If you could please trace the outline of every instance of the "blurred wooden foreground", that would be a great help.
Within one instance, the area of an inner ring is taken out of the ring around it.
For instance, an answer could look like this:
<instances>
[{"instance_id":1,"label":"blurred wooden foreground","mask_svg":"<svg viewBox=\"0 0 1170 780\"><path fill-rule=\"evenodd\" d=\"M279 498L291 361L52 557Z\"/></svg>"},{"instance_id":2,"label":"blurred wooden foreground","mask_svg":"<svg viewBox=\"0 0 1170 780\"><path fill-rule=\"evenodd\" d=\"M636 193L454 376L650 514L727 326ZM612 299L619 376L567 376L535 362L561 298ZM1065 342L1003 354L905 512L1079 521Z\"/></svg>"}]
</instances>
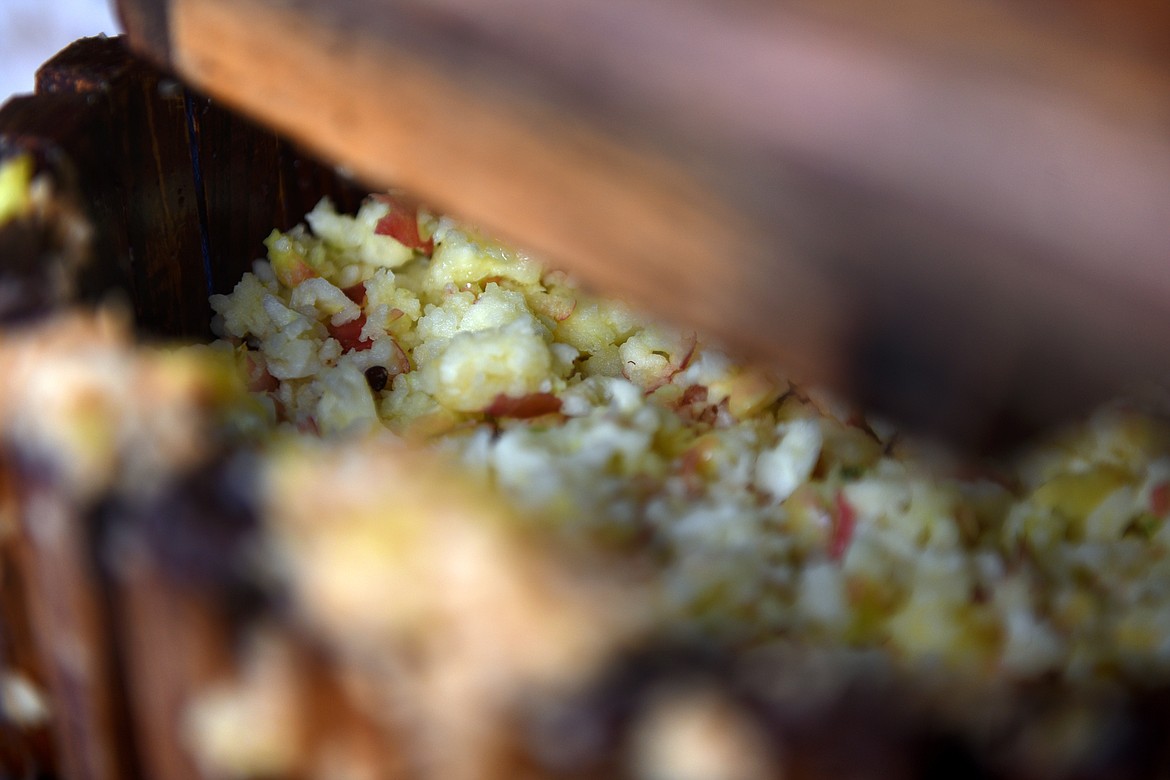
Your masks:
<instances>
[{"instance_id":1,"label":"blurred wooden foreground","mask_svg":"<svg viewBox=\"0 0 1170 780\"><path fill-rule=\"evenodd\" d=\"M379 185L396 184L512 239L597 284L804 377L825 380L860 401L972 443L1060 418L1140 378L1163 375L1170 347L1170 88L1170 6L1152 0L1051 2L1047 0L900 0L892 3L737 0L495 0L119 0L131 42L197 85Z\"/></svg>"}]
</instances>

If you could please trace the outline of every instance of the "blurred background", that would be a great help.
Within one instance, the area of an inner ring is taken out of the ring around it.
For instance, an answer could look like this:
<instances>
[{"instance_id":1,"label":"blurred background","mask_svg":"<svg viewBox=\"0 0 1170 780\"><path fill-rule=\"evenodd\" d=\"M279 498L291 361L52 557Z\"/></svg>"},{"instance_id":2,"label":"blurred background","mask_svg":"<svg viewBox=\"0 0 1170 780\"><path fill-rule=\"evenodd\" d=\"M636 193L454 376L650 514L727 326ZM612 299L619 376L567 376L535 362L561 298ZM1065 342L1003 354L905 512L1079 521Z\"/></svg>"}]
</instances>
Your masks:
<instances>
[{"instance_id":1,"label":"blurred background","mask_svg":"<svg viewBox=\"0 0 1170 780\"><path fill-rule=\"evenodd\" d=\"M121 32L108 0L0 0L0 104L13 95L32 91L35 71L40 64L73 40L102 33L113 35Z\"/></svg>"}]
</instances>

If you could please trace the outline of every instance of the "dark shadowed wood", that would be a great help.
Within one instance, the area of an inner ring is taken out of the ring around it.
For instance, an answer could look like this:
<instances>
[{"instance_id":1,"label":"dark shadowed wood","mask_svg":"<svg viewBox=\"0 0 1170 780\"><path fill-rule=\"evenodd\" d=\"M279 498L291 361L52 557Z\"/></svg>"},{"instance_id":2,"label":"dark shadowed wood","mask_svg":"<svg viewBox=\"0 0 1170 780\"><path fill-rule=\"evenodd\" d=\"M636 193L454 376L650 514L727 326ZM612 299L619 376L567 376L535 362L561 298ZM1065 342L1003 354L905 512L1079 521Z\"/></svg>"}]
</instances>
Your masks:
<instances>
[{"instance_id":1,"label":"dark shadowed wood","mask_svg":"<svg viewBox=\"0 0 1170 780\"><path fill-rule=\"evenodd\" d=\"M82 40L45 64L38 73L38 95L12 100L0 110L0 148L7 154L31 150L63 199L71 199L89 220L92 232L92 262L84 264L79 284L81 299L93 301L119 289L134 306L138 322L148 334L199 337L207 332L206 286L193 170L187 138L184 89L156 70L131 57L118 40L102 37Z\"/></svg>"},{"instance_id":2,"label":"dark shadowed wood","mask_svg":"<svg viewBox=\"0 0 1170 780\"><path fill-rule=\"evenodd\" d=\"M265 255L261 241L274 229L287 230L300 222L322 197L330 196L339 208L355 210L369 190L342 178L330 167L318 163L269 130L247 120L202 96L190 97L192 127L201 175L201 195L211 278L210 287L213 292L229 292L251 266L251 260Z\"/></svg>"},{"instance_id":3,"label":"dark shadowed wood","mask_svg":"<svg viewBox=\"0 0 1170 780\"><path fill-rule=\"evenodd\" d=\"M167 38L131 35L138 48L170 61L194 84L286 132L375 182L397 184L518 241L608 290L717 335L744 352L764 356L923 423L969 437L1000 418L1040 422L1094 400L1135 378L1163 374L1170 346L1162 334L1170 327L1170 234L1170 9L1152 0L1052 2L1045 0L897 0L880 8L861 1L572 0L554 4L523 0L338 0L120 0L127 15L142 5L166 6L170 22ZM921 338L921 324L944 319L938 337Z\"/></svg>"},{"instance_id":4,"label":"dark shadowed wood","mask_svg":"<svg viewBox=\"0 0 1170 780\"><path fill-rule=\"evenodd\" d=\"M56 202L43 222L26 221L8 226L6 241L13 241L20 232L30 244L23 252L13 248L5 252L4 282L21 286L20 301L33 309L60 304L60 291L53 290L46 275L50 266L68 267L72 292L83 300L96 301L113 289L133 289L124 214L124 194L119 179L109 174L110 146L117 141L109 132L107 101L99 94L92 98L78 94L60 93L15 98L0 108L0 157L20 153L32 153L40 172L51 180ZM73 219L83 219L89 238L76 233Z\"/></svg>"},{"instance_id":5,"label":"dark shadowed wood","mask_svg":"<svg viewBox=\"0 0 1170 780\"><path fill-rule=\"evenodd\" d=\"M94 97L109 93L118 88L119 83L131 77L135 70L141 70L141 66L132 58L126 56L124 48L105 36L80 40L62 50L38 69L36 75L36 93L89 94Z\"/></svg>"},{"instance_id":6,"label":"dark shadowed wood","mask_svg":"<svg viewBox=\"0 0 1170 780\"><path fill-rule=\"evenodd\" d=\"M146 332L174 337L201 338L207 333L207 280L199 215L199 195L188 137L186 91L178 82L140 65L142 71L122 84L122 103L115 115L121 122L123 149L119 168L126 192L126 220L136 292L135 309Z\"/></svg>"},{"instance_id":7,"label":"dark shadowed wood","mask_svg":"<svg viewBox=\"0 0 1170 780\"><path fill-rule=\"evenodd\" d=\"M92 253L92 263L75 256L76 295L83 301L97 301L116 291L130 303L142 334L153 337L203 339L209 336L208 292L228 292L255 258L264 255L263 240L273 228L290 228L325 195L343 209L355 209L368 189L315 160L268 129L241 118L128 53L121 40L102 37L81 40L52 59L38 71L38 95L13 99L0 108L0 157L29 151L53 183L57 199L85 218L92 235L83 254ZM1 273L8 280L24 279L17 301L31 311L42 311L50 301L43 282L45 245L53 242L61 231L51 225L43 230L6 231L1 239L10 250Z\"/></svg>"}]
</instances>

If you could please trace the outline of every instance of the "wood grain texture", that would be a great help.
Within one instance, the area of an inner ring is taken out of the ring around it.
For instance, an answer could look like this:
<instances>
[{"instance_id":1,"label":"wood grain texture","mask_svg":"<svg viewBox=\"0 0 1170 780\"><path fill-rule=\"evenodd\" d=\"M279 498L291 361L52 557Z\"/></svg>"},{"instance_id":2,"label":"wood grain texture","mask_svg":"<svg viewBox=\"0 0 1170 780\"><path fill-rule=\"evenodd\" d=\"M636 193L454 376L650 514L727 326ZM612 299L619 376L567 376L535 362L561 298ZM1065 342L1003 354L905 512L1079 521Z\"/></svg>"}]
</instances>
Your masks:
<instances>
[{"instance_id":1,"label":"wood grain texture","mask_svg":"<svg viewBox=\"0 0 1170 780\"><path fill-rule=\"evenodd\" d=\"M116 290L134 309L145 332L160 335L195 337L207 333L206 291L194 179L186 128L185 91L158 71L131 57L116 39L94 38L79 42L45 64L38 73L38 94L8 102L0 112L0 146L9 154L30 150L41 162L41 169L51 180L60 197L71 200L88 221L92 234L92 261L82 266L78 293L82 301L95 302Z\"/></svg>"},{"instance_id":2,"label":"wood grain texture","mask_svg":"<svg viewBox=\"0 0 1170 780\"><path fill-rule=\"evenodd\" d=\"M287 230L298 224L322 197L329 197L339 209L356 210L367 191L364 187L337 174L332 167L321 164L269 130L247 120L202 95L192 94L189 98L191 132L199 166L201 215L207 248L211 292L229 293L257 257L263 257L262 239L273 229Z\"/></svg>"},{"instance_id":3,"label":"wood grain texture","mask_svg":"<svg viewBox=\"0 0 1170 780\"><path fill-rule=\"evenodd\" d=\"M239 117L128 52L120 39L95 38L79 41L45 64L38 73L38 94L9 101L0 110L0 157L30 152L52 184L61 208L74 211L90 234L85 247L71 248L69 299L95 303L115 293L134 311L140 330L146 337L204 339L210 335L208 293L229 291L264 249L261 242L273 228L290 229L321 197L330 196L340 208L356 209L367 188L338 174L270 130ZM21 249L11 246L0 273L5 280L20 284L19 311L40 312L65 301L45 281L47 251L63 241L63 217L56 215L34 235L24 230ZM6 242L19 237L7 230Z\"/></svg>"},{"instance_id":4,"label":"wood grain texture","mask_svg":"<svg viewBox=\"0 0 1170 780\"><path fill-rule=\"evenodd\" d=\"M907 419L964 434L990 429L999 418L1043 422L1097 399L1136 377L1161 375L1170 349L1162 335L1170 321L1170 233L1170 58L1163 6L1139 0L1107 6L1092 0L1057 5L1039 0L900 0L879 13L857 0L686 2L401 0L169 0L169 54L183 77L378 184L395 184L514 240L602 288L717 336L739 351L779 362L798 376L822 379ZM157 41L139 37L136 46L167 56Z\"/></svg>"},{"instance_id":5,"label":"wood grain texture","mask_svg":"<svg viewBox=\"0 0 1170 780\"><path fill-rule=\"evenodd\" d=\"M0 661L9 675L19 675L42 698L46 691L47 680L44 661L34 633L30 613L31 584L22 566L22 557L28 553L19 534L7 533L0 542ZM56 764L51 723L16 722L13 718L4 718L0 723L0 774L7 773L16 778L52 772ZM9 464L3 462L0 466L0 515L6 523L13 522L19 513L20 487Z\"/></svg>"},{"instance_id":6,"label":"wood grain texture","mask_svg":"<svg viewBox=\"0 0 1170 780\"><path fill-rule=\"evenodd\" d=\"M16 473L21 481L19 525L22 539L19 574L28 585L28 606L32 629L45 673L53 718L53 736L62 776L79 780L118 780L138 775L112 627L108 619L104 588L96 564L90 520L83 508L71 501L58 486L34 469L18 469Z\"/></svg>"},{"instance_id":7,"label":"wood grain texture","mask_svg":"<svg viewBox=\"0 0 1170 780\"><path fill-rule=\"evenodd\" d=\"M113 288L130 288L132 271L128 259L122 191L107 169L109 137L104 120L106 102L99 96L95 101L78 94L59 93L17 98L0 107L0 156L28 153L36 159L40 173L51 179L55 202L43 219L10 225L4 232L10 242L19 233L25 233L25 248L7 247L2 274L6 288L14 289L4 317L34 315L65 302L66 297L95 302Z\"/></svg>"},{"instance_id":8,"label":"wood grain texture","mask_svg":"<svg viewBox=\"0 0 1170 780\"><path fill-rule=\"evenodd\" d=\"M116 577L116 593L122 616L117 626L126 650L128 662L134 673L129 676L127 693L133 706L133 722L138 735L144 777L171 780L197 780L204 777L184 740L187 710L197 694L228 676L232 669L231 649L233 641L217 608L204 595L171 581L136 539Z\"/></svg>"}]
</instances>

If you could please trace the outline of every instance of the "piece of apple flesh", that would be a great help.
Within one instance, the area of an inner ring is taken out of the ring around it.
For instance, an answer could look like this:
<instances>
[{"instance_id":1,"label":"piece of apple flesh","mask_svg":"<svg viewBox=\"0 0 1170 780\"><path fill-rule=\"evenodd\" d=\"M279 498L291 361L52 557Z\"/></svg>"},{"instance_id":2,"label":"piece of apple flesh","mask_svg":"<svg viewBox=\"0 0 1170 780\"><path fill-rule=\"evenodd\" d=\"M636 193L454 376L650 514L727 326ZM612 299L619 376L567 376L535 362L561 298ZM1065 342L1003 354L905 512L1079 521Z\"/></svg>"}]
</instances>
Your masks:
<instances>
[{"instance_id":1,"label":"piece of apple flesh","mask_svg":"<svg viewBox=\"0 0 1170 780\"><path fill-rule=\"evenodd\" d=\"M697 341L695 333L682 333L652 326L634 334L622 344L619 350L623 376L641 387L648 393L668 383L672 377L687 366L694 354Z\"/></svg>"}]
</instances>

